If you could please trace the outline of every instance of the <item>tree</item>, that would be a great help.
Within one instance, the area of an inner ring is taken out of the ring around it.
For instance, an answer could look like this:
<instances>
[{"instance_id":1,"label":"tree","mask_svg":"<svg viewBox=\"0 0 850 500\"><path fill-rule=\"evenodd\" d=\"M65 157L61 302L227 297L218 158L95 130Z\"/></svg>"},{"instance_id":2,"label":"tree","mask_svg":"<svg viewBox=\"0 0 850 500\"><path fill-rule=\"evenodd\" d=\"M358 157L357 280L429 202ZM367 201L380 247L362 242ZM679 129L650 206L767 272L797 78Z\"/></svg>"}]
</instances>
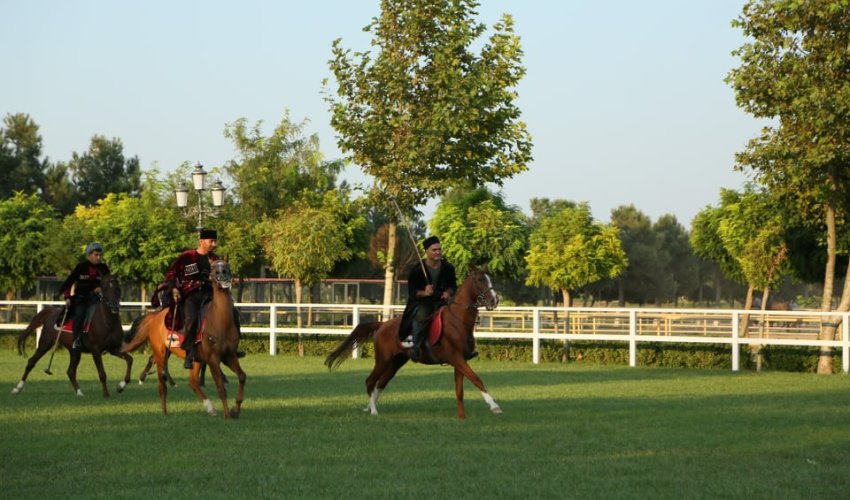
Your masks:
<instances>
[{"instance_id":1,"label":"tree","mask_svg":"<svg viewBox=\"0 0 850 500\"><path fill-rule=\"evenodd\" d=\"M361 218L349 219L344 215L350 208L344 199L334 192L327 192L322 206L316 208L305 201L296 202L292 207L282 210L275 219L267 219L261 224L262 243L273 269L282 277L294 278L295 285L296 304L302 304L302 290L304 286L309 287L328 276L337 262L348 258L353 254L349 244L357 225L364 223ZM297 317L298 326L301 326L300 306ZM303 356L303 346L299 343L299 353Z\"/></svg>"},{"instance_id":2,"label":"tree","mask_svg":"<svg viewBox=\"0 0 850 500\"><path fill-rule=\"evenodd\" d=\"M92 207L98 200L111 193L126 193L132 195L137 195L140 188L140 170L138 157L126 159L123 153L123 145L121 140L117 138L109 139L100 135L93 135L88 151L82 154L74 152L68 166L79 196L79 203Z\"/></svg>"},{"instance_id":3,"label":"tree","mask_svg":"<svg viewBox=\"0 0 850 500\"><path fill-rule=\"evenodd\" d=\"M3 120L4 127L0 129L0 199L9 198L19 191L28 194L39 193L43 185L45 165L41 160L42 139L38 127L29 115L21 113L6 115Z\"/></svg>"},{"instance_id":4,"label":"tree","mask_svg":"<svg viewBox=\"0 0 850 500\"><path fill-rule=\"evenodd\" d=\"M324 193L335 188L336 177L344 166L341 161L325 162L320 151L318 135L304 136L303 131L307 121L295 125L291 120L288 110L270 136L263 136L261 120L249 127L245 117L225 126L224 136L232 140L240 158L231 162L224 168L235 182L234 192L236 201L241 208L240 216L258 220L266 216L273 216L279 211L308 196L312 197L312 203L321 203Z\"/></svg>"},{"instance_id":5,"label":"tree","mask_svg":"<svg viewBox=\"0 0 850 500\"><path fill-rule=\"evenodd\" d=\"M660 267L668 269L671 282L671 289L663 288L662 297L666 299L673 299L677 305L680 297L696 290L699 285L699 262L689 242L689 235L685 228L677 221L676 217L668 213L660 217L653 225L653 231L656 237L657 252L661 263Z\"/></svg>"},{"instance_id":6,"label":"tree","mask_svg":"<svg viewBox=\"0 0 850 500\"><path fill-rule=\"evenodd\" d=\"M543 285L563 294L565 308L570 306L570 291L605 278L615 278L624 271L628 263L626 256L618 236L618 229L614 226L601 224L593 220L588 203L580 203L574 208L565 208L543 218L533 230L530 237L530 248L526 258L529 274L526 283L530 285Z\"/></svg>"},{"instance_id":7,"label":"tree","mask_svg":"<svg viewBox=\"0 0 850 500\"><path fill-rule=\"evenodd\" d=\"M611 213L611 223L618 228L620 241L628 260L628 264L624 272L617 278L619 307L624 307L627 299L643 304L658 297L661 282L667 272L660 264L655 235L652 230L651 220L643 213L636 209L633 205L616 207Z\"/></svg>"},{"instance_id":8,"label":"tree","mask_svg":"<svg viewBox=\"0 0 850 500\"><path fill-rule=\"evenodd\" d=\"M488 183L502 184L503 180L525 170L530 159L531 142L514 101L517 95L513 89L526 72L519 62L522 55L519 39L513 32L513 20L506 14L494 27L494 32L477 55L470 48L486 31L485 25L473 21L478 3L473 0L438 1L424 0L381 0L381 14L364 29L372 34L376 55L343 49L341 39L334 40L329 65L336 79L336 96L325 92L332 115L331 124L339 134L338 145L359 166L376 180L372 193L373 202L390 218L385 267L385 304L390 304L395 271L396 223L403 215L412 216L423 203L457 185L479 186Z\"/></svg>"},{"instance_id":9,"label":"tree","mask_svg":"<svg viewBox=\"0 0 850 500\"><path fill-rule=\"evenodd\" d=\"M141 286L143 290L151 288L161 281L167 269L179 253L195 242L184 230L184 223L172 207L168 206L160 192L163 185L150 173L140 197L132 197L126 194L109 194L93 207L79 206L72 217L82 220L87 238L102 244L105 250L105 260L113 273L122 279L131 281ZM83 240L79 244L83 247L89 240Z\"/></svg>"},{"instance_id":10,"label":"tree","mask_svg":"<svg viewBox=\"0 0 850 500\"><path fill-rule=\"evenodd\" d=\"M508 207L501 196L494 194L484 187L472 190L454 190L442 200L430 222L431 232L440 236L446 258L458 268L460 279L470 264L486 264L495 275L510 278L517 278L523 274L529 227L525 215L516 207Z\"/></svg>"},{"instance_id":11,"label":"tree","mask_svg":"<svg viewBox=\"0 0 850 500\"><path fill-rule=\"evenodd\" d=\"M845 126L850 116L850 54L847 50L847 41L850 36L850 5L828 0L802 2L783 0L751 0L732 24L741 29L749 41L733 53L741 59L741 65L730 72L726 80L735 90L737 104L755 117L772 120L759 137L752 139L745 150L736 156L738 169L752 169L756 177L809 224L826 227L827 256L821 305L823 311L831 311L837 254L847 252L848 231L845 226L850 204L850 128ZM832 373L832 351L825 346L820 353L817 373ZM850 311L850 272L847 273L837 311ZM818 337L823 340L834 340L836 329L825 322Z\"/></svg>"},{"instance_id":12,"label":"tree","mask_svg":"<svg viewBox=\"0 0 850 500\"><path fill-rule=\"evenodd\" d=\"M3 257L0 261L0 290L6 293L7 298L11 299L14 292L29 284L39 275L48 270L48 263L45 257L45 249L59 225L58 214L34 193L27 195L17 191L11 198L0 200L0 253Z\"/></svg>"}]
</instances>

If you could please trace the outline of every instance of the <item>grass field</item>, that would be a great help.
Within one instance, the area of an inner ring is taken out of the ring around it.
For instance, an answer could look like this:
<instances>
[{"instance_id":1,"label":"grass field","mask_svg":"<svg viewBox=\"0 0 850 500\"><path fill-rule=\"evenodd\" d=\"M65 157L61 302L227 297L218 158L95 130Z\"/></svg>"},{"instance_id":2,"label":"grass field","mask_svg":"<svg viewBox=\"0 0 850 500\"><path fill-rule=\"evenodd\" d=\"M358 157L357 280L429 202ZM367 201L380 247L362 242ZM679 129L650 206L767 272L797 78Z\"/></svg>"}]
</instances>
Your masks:
<instances>
[{"instance_id":1,"label":"grass field","mask_svg":"<svg viewBox=\"0 0 850 500\"><path fill-rule=\"evenodd\" d=\"M494 417L472 385L466 384L467 421L456 420L452 370L446 367L405 366L381 398L378 418L361 411L366 402L363 382L372 360L350 360L330 374L319 359L249 355L242 364L249 375L241 420L228 422L207 416L186 385L186 372L172 361L179 385L169 392L170 416L162 416L155 383L132 384L122 395L113 390L123 369L116 358L106 360L112 398L102 399L91 358L84 356L80 376L84 398L75 397L65 376L67 353L57 351L52 378L43 373L46 357L36 367L23 394L10 395L26 361L9 350L0 350L0 442L0 474L3 498L192 498L686 498L846 498L850 487L850 381L845 375L823 376L794 373L732 373L728 371L682 370L472 361L505 414ZM137 354L134 378L146 359Z\"/></svg>"}]
</instances>

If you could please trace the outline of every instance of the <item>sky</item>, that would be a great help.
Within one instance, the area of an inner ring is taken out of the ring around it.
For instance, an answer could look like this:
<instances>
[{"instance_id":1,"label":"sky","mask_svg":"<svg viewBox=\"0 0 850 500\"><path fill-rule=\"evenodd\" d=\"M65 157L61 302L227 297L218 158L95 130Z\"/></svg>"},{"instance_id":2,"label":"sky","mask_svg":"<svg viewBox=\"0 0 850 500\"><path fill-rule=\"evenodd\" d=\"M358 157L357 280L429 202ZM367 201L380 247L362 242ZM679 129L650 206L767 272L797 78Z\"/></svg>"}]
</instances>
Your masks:
<instances>
[{"instance_id":1,"label":"sky","mask_svg":"<svg viewBox=\"0 0 850 500\"><path fill-rule=\"evenodd\" d=\"M209 170L238 157L232 143L223 133L226 125L242 117L270 134L288 109L293 122L307 121L304 132L317 135L326 160L343 159L322 93L324 79L335 82L328 67L333 39L341 38L343 47L368 51L371 37L362 30L379 12L379 0L178 1L0 0L4 21L0 36L3 72L0 78L0 115L28 113L40 128L45 154L51 161L66 161L87 150L93 134L122 140L126 157L138 156L144 170L172 171L184 162L201 163ZM491 27L505 13L512 15L523 49L526 75L517 88L517 102L534 144L529 170L505 181L501 191L507 201L530 215L529 202L534 197L588 202L595 218L608 223L612 209L631 204L653 220L672 213L686 229L700 209L718 203L720 188L740 189L748 177L734 169L734 156L764 125L735 106L734 92L723 80L740 61L730 53L746 41L730 21L739 16L745 0L551 0L482 0L477 20ZM353 183L370 182L353 163L341 177ZM425 217L432 215L436 200L424 206Z\"/></svg>"}]
</instances>

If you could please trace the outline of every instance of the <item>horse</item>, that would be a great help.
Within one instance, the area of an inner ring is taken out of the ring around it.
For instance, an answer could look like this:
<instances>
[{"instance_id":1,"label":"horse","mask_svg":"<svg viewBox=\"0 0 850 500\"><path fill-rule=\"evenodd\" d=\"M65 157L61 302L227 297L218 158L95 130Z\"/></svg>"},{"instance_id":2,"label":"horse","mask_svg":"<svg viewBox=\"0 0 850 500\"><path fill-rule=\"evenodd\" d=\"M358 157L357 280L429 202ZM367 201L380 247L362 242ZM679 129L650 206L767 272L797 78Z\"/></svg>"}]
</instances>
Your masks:
<instances>
[{"instance_id":1,"label":"horse","mask_svg":"<svg viewBox=\"0 0 850 500\"><path fill-rule=\"evenodd\" d=\"M488 311L497 308L499 298L493 287L491 277L486 270L473 267L448 305L435 313L442 324L442 334L435 343L431 332L431 342L424 342L421 356L413 361L425 364L448 364L454 367L454 376L458 419L465 419L463 377L469 379L480 392L494 415L502 414L501 408L487 391L482 381L469 365L467 360L472 354L474 347L473 331L478 315L479 307L484 306ZM352 352L358 346L372 338L375 352L375 366L365 381L369 403L363 411L368 411L374 416L378 416L377 405L378 397L400 368L410 360L409 350L404 348L399 339L400 316L388 321L359 324L327 357L324 363L331 370L339 366Z\"/></svg>"},{"instance_id":2,"label":"horse","mask_svg":"<svg viewBox=\"0 0 850 500\"><path fill-rule=\"evenodd\" d=\"M189 384L209 414L215 417L216 413L210 401L200 387L199 376L202 364L207 365L213 377L224 408L224 419L239 418L243 399L246 376L239 363L237 353L239 338L234 315L234 307L230 289L232 278L229 265L225 261L219 260L212 263L210 277L213 292L212 299L205 307L201 317L198 335L200 343L196 352L200 362L196 358L190 373ZM180 343L166 325L165 320L168 309L137 318L127 335L121 348L122 352L130 352L142 345L145 341L149 341L157 368L159 391L163 413L167 415L167 390L166 381L169 376L165 365L167 350L181 358L185 358L186 352L179 347ZM234 408L228 409L226 389L223 380L221 368L223 362L238 376L239 385Z\"/></svg>"},{"instance_id":3,"label":"horse","mask_svg":"<svg viewBox=\"0 0 850 500\"><path fill-rule=\"evenodd\" d=\"M117 391L122 393L130 380L133 357L120 351L122 343L123 329L119 313L121 292L117 278L112 275L105 275L101 281L102 296L91 317L89 331L82 335L83 350L75 350L71 348L73 342L71 329L57 323L65 319L61 307L49 306L38 312L18 338L18 353L25 356L25 345L27 337L33 334L37 328L42 327L42 333L36 347L36 352L28 359L26 367L21 379L12 391L13 395L23 391L28 375L38 361L50 350L60 344L70 351L70 361L67 373L74 391L79 396L84 396L76 378L77 369L84 351L91 354L98 372L104 398L111 396L107 387L107 379L101 356L106 352L124 360L126 364L125 378L117 385ZM52 374L46 369L47 374Z\"/></svg>"}]
</instances>

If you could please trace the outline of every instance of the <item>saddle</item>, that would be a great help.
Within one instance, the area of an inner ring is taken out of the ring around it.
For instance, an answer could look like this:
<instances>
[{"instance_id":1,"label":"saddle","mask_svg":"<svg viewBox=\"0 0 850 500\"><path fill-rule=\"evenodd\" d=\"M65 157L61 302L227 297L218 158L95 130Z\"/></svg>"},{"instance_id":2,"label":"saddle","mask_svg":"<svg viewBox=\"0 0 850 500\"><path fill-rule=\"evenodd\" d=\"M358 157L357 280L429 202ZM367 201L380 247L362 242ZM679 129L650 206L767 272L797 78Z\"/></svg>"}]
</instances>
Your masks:
<instances>
[{"instance_id":1,"label":"saddle","mask_svg":"<svg viewBox=\"0 0 850 500\"><path fill-rule=\"evenodd\" d=\"M168 332L167 340L169 346L182 343L184 335L180 332L183 328L183 314L177 314L175 317L176 308L176 304L173 303L168 306L168 311L163 319L165 328ZM201 309L199 313L200 323L198 327L198 333L195 340L197 343L201 341L205 320L205 313L212 299L208 298L201 304Z\"/></svg>"},{"instance_id":2,"label":"saddle","mask_svg":"<svg viewBox=\"0 0 850 500\"><path fill-rule=\"evenodd\" d=\"M89 305L88 305L83 326L82 333L89 333L92 319L96 310L98 303L94 303ZM59 328L60 325L54 325L62 332L73 333L73 320L69 310L65 323Z\"/></svg>"}]
</instances>

